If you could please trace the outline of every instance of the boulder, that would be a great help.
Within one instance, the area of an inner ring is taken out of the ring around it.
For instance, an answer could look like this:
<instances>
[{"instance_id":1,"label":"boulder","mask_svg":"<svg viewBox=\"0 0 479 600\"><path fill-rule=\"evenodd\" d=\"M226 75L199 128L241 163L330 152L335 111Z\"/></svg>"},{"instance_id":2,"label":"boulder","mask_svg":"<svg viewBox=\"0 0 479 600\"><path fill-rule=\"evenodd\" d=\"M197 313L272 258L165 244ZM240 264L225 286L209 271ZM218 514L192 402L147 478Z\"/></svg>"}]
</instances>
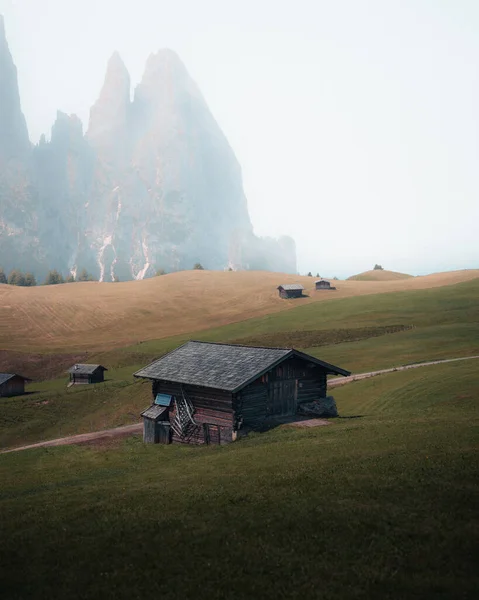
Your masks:
<instances>
[{"instance_id":1,"label":"boulder","mask_svg":"<svg viewBox=\"0 0 479 600\"><path fill-rule=\"evenodd\" d=\"M337 417L338 413L336 403L333 396L326 396L328 397L318 399L312 402L305 403L298 405L298 414L314 417Z\"/></svg>"}]
</instances>

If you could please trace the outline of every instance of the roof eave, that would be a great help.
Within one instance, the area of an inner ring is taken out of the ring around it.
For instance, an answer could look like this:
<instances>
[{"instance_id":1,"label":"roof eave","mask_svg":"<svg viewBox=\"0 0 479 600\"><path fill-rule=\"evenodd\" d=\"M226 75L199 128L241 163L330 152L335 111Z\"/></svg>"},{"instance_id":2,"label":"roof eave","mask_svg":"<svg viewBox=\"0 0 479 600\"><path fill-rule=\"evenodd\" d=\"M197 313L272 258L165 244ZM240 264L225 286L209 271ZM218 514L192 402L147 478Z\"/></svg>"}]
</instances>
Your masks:
<instances>
[{"instance_id":1,"label":"roof eave","mask_svg":"<svg viewBox=\"0 0 479 600\"><path fill-rule=\"evenodd\" d=\"M331 364L304 353L297 350L293 350L294 354L302 359L307 360L324 368L328 371L328 374L334 374L341 375L346 377L351 375L351 372Z\"/></svg>"}]
</instances>

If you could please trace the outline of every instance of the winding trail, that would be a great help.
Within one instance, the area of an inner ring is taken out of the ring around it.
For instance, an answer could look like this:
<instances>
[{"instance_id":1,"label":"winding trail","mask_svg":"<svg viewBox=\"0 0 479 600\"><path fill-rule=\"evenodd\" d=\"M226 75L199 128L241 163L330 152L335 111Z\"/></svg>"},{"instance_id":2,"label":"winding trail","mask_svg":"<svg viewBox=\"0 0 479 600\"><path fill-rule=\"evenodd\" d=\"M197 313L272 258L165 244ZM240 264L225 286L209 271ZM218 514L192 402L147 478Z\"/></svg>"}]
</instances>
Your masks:
<instances>
[{"instance_id":1,"label":"winding trail","mask_svg":"<svg viewBox=\"0 0 479 600\"><path fill-rule=\"evenodd\" d=\"M427 366L460 361L476 359L479 359L479 355L449 359L441 359L433 361L423 362L410 364L387 369L358 374L354 374L348 377L335 378L328 381L328 387L338 387L353 382L384 374Z\"/></svg>"},{"instance_id":2,"label":"winding trail","mask_svg":"<svg viewBox=\"0 0 479 600\"><path fill-rule=\"evenodd\" d=\"M0 454L9 453L18 451L45 447L49 447L78 444L93 441L105 440L122 436L128 436L142 431L143 427L142 422L130 425L94 432L75 435L18 447L0 451ZM338 387L353 382L384 374L422 367L446 363L468 360L479 359L479 355L472 356L438 360L412 364L386 369L353 375L346 377L336 378L328 381L328 387Z\"/></svg>"},{"instance_id":3,"label":"winding trail","mask_svg":"<svg viewBox=\"0 0 479 600\"><path fill-rule=\"evenodd\" d=\"M114 438L121 436L128 436L132 434L141 432L143 428L142 423L137 423L135 424L94 432L75 435L37 443L29 445L22 446L1 451L0 454L8 453L23 450L66 445L72 445L92 441L104 440Z\"/></svg>"}]
</instances>

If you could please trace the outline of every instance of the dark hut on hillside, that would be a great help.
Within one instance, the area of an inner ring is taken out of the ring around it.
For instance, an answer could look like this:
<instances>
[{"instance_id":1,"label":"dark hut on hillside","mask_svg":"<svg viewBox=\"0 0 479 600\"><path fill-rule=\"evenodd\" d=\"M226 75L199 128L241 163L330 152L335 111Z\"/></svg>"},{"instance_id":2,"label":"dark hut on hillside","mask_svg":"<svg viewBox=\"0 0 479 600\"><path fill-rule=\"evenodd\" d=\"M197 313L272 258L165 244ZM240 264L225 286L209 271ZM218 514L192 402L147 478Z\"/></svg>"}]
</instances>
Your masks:
<instances>
[{"instance_id":1,"label":"dark hut on hillside","mask_svg":"<svg viewBox=\"0 0 479 600\"><path fill-rule=\"evenodd\" d=\"M300 284L286 284L278 286L279 296L284 299L302 297L303 295L304 287Z\"/></svg>"},{"instance_id":2,"label":"dark hut on hillside","mask_svg":"<svg viewBox=\"0 0 479 600\"><path fill-rule=\"evenodd\" d=\"M18 374L0 373L0 397L9 397L19 395L25 394L25 382L29 382L31 379L22 376Z\"/></svg>"},{"instance_id":3,"label":"dark hut on hillside","mask_svg":"<svg viewBox=\"0 0 479 600\"><path fill-rule=\"evenodd\" d=\"M108 370L103 365L87 364L75 364L67 371L70 375L70 385L79 384L92 384L102 382L104 381L104 372Z\"/></svg>"},{"instance_id":4,"label":"dark hut on hillside","mask_svg":"<svg viewBox=\"0 0 479 600\"><path fill-rule=\"evenodd\" d=\"M221 444L234 441L239 433L252 429L261 429L270 418L294 415L302 405L327 398L327 374L348 376L350 372L293 349L283 348L264 348L190 341L137 372L134 376L152 380L153 405L142 413L144 421L144 440L148 442L177 442L203 444Z\"/></svg>"},{"instance_id":5,"label":"dark hut on hillside","mask_svg":"<svg viewBox=\"0 0 479 600\"><path fill-rule=\"evenodd\" d=\"M336 287L331 286L331 282L325 279L321 279L315 282L315 289L318 290L336 290Z\"/></svg>"}]
</instances>

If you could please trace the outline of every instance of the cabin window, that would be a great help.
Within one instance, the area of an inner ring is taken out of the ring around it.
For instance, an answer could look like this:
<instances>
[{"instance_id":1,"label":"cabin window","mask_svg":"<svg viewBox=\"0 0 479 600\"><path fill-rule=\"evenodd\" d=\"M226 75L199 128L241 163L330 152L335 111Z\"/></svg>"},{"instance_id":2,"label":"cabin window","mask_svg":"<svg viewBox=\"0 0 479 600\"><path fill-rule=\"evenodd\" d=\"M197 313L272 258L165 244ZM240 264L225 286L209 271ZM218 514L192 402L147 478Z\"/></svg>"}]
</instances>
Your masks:
<instances>
[{"instance_id":1,"label":"cabin window","mask_svg":"<svg viewBox=\"0 0 479 600\"><path fill-rule=\"evenodd\" d=\"M267 383L268 381L268 374L264 374L266 375L261 376L261 382L263 383Z\"/></svg>"}]
</instances>

